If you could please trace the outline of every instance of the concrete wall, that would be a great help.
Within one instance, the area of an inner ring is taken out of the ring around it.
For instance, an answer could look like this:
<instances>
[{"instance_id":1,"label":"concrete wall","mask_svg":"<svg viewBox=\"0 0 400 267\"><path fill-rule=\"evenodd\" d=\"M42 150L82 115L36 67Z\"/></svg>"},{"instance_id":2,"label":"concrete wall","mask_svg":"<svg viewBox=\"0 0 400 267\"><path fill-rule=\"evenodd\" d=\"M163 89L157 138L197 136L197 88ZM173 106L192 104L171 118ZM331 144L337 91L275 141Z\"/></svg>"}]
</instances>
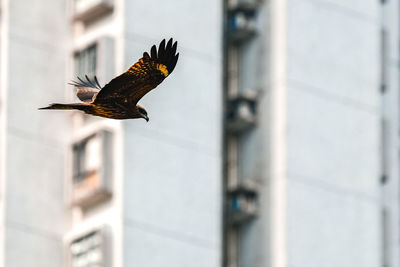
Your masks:
<instances>
[{"instance_id":1,"label":"concrete wall","mask_svg":"<svg viewBox=\"0 0 400 267\"><path fill-rule=\"evenodd\" d=\"M221 253L222 175L221 171L222 87L222 32L222 2L210 0L204 1L154 1L150 4L145 0L126 1L125 48L125 67L127 68L142 56L143 52L150 50L151 45L158 44L164 38L172 37L178 41L179 60L173 73L158 88L146 95L140 103L148 110L150 120L147 124L144 120L124 121L124 266L146 267L171 266L221 266Z\"/></svg>"},{"instance_id":2,"label":"concrete wall","mask_svg":"<svg viewBox=\"0 0 400 267\"><path fill-rule=\"evenodd\" d=\"M2 183L5 187L5 266L22 266L31 265L55 267L63 265L62 235L68 223L63 189L65 168L64 161L65 146L69 132L66 113L38 111L38 108L52 102L64 100L65 84L66 51L68 34L67 30L66 1L55 1L47 0L33 1L13 0L8 2L8 35L2 38L8 38L7 85L7 99L6 148L6 168L5 179Z\"/></svg>"},{"instance_id":3,"label":"concrete wall","mask_svg":"<svg viewBox=\"0 0 400 267\"><path fill-rule=\"evenodd\" d=\"M288 267L336 266L349 267L359 266L374 267L381 266L381 251L380 166L380 126L381 110L380 79L380 1L288 0L288 118L288 151L288 208Z\"/></svg>"}]
</instances>

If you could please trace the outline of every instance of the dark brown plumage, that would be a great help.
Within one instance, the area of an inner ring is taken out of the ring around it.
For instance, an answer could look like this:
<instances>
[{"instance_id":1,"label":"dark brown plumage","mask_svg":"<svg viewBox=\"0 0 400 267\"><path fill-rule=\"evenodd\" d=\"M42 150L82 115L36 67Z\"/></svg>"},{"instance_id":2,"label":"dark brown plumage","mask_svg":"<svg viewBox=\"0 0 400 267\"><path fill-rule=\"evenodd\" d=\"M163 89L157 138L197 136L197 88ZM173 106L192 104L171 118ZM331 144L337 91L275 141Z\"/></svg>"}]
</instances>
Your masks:
<instances>
[{"instance_id":1,"label":"dark brown plumage","mask_svg":"<svg viewBox=\"0 0 400 267\"><path fill-rule=\"evenodd\" d=\"M113 79L102 88L95 76L92 81L85 75L86 81L78 77L78 81L72 83L77 89L77 96L84 103L62 104L52 104L47 107L39 109L74 109L83 111L88 114L115 119L126 119L143 118L148 121L147 113L145 109L137 104L140 99L151 90L155 88L167 77L171 74L175 67L179 56L176 52L177 48L177 42L173 43L172 37L167 44L164 38L157 49L155 45L152 46L150 56L146 51L142 58L132 66L124 73Z\"/></svg>"}]
</instances>

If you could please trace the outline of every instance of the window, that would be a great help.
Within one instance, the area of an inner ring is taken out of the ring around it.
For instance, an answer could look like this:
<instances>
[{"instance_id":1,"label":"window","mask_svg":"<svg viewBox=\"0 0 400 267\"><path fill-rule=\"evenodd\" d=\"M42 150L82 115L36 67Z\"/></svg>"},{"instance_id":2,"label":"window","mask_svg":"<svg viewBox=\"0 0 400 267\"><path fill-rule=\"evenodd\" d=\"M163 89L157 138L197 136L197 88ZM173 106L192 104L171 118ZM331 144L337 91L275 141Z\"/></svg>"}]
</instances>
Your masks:
<instances>
[{"instance_id":1,"label":"window","mask_svg":"<svg viewBox=\"0 0 400 267\"><path fill-rule=\"evenodd\" d=\"M101 159L101 139L99 135L94 135L90 137L77 144L73 146L74 168L73 166L74 174L73 180L74 184L78 184L86 179L90 179L91 177L99 175L99 173L101 166L100 157Z\"/></svg>"},{"instance_id":2,"label":"window","mask_svg":"<svg viewBox=\"0 0 400 267\"><path fill-rule=\"evenodd\" d=\"M88 45L83 47L76 47L74 54L74 71L73 69L74 77L71 79L76 79L76 76L83 77L87 74L91 79L95 74L99 80L99 82L103 85L110 80L115 76L114 38L106 36L101 36L94 40Z\"/></svg>"},{"instance_id":3,"label":"window","mask_svg":"<svg viewBox=\"0 0 400 267\"><path fill-rule=\"evenodd\" d=\"M105 254L105 241L104 232L100 230L96 230L88 234L73 241L70 246L71 266L74 267L106 267L105 260L107 256Z\"/></svg>"},{"instance_id":4,"label":"window","mask_svg":"<svg viewBox=\"0 0 400 267\"><path fill-rule=\"evenodd\" d=\"M109 198L112 192L111 188L113 156L112 155L112 137L111 133L105 130L102 130L78 141L72 145L73 168L72 179L72 202L77 205L85 207L91 206L101 202Z\"/></svg>"},{"instance_id":5,"label":"window","mask_svg":"<svg viewBox=\"0 0 400 267\"><path fill-rule=\"evenodd\" d=\"M85 75L89 75L87 76L92 77L97 74L96 73L97 69L97 44L94 44L81 51L76 52L75 55L75 67L76 73L79 77L83 77Z\"/></svg>"}]
</instances>

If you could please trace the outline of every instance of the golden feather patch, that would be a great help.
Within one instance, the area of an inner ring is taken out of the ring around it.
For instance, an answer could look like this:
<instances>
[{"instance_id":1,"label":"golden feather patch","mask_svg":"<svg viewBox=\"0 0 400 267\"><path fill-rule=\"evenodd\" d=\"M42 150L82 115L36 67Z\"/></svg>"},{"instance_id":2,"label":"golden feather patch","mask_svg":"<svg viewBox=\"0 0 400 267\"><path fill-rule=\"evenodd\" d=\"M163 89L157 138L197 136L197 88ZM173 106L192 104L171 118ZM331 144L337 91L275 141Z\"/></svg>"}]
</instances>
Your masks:
<instances>
[{"instance_id":1,"label":"golden feather patch","mask_svg":"<svg viewBox=\"0 0 400 267\"><path fill-rule=\"evenodd\" d=\"M157 64L157 69L161 71L165 77L167 77L169 73L167 69L167 66L166 66L162 64Z\"/></svg>"}]
</instances>

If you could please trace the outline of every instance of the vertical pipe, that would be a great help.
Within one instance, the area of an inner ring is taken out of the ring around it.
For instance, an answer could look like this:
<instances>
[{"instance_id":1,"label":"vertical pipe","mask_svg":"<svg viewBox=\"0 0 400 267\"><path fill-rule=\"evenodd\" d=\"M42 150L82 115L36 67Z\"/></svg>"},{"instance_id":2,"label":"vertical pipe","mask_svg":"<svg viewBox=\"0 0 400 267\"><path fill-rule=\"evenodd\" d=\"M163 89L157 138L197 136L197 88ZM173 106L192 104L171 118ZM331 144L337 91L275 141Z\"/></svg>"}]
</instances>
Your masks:
<instances>
[{"instance_id":1,"label":"vertical pipe","mask_svg":"<svg viewBox=\"0 0 400 267\"><path fill-rule=\"evenodd\" d=\"M269 233L270 237L270 257L269 262L271 267L284 267L287 265L286 222L286 211L287 207L286 198L287 193L286 188L287 169L286 162L286 133L287 119L286 114L287 106L286 102L287 94L287 27L286 23L287 17L286 13L287 9L286 5L287 0L270 0L270 8L269 12L270 22L270 34L269 39L270 51L269 55L270 59L270 110L269 108L270 120L269 161L270 159L269 177L270 225Z\"/></svg>"},{"instance_id":2,"label":"vertical pipe","mask_svg":"<svg viewBox=\"0 0 400 267\"><path fill-rule=\"evenodd\" d=\"M228 156L227 154L228 159L227 180L227 185L228 189L235 188L238 184L238 141L236 136L230 135L228 138L228 145L227 150Z\"/></svg>"},{"instance_id":3,"label":"vertical pipe","mask_svg":"<svg viewBox=\"0 0 400 267\"><path fill-rule=\"evenodd\" d=\"M228 54L227 52L228 62L228 73L227 78L228 76L227 86L228 84L227 90L227 94L228 98L237 96L237 95L239 91L239 72L238 67L239 69L238 54L238 47L234 45L230 45L228 48Z\"/></svg>"},{"instance_id":4,"label":"vertical pipe","mask_svg":"<svg viewBox=\"0 0 400 267\"><path fill-rule=\"evenodd\" d=\"M226 197L228 190L236 186L238 182L238 170L237 166L238 162L238 137L226 131L226 120L225 123L225 131L224 135L225 139L225 156L226 163L224 176L225 175L224 195L225 200L224 203L225 215L228 215L227 208L228 210L227 204L228 205ZM233 97L237 96L238 92L238 49L236 45L228 44L226 32L226 27L225 30L224 42L225 54L225 97L225 108L228 101ZM225 218L224 227L225 227L224 231L225 235L224 240L225 243L224 248L225 257L224 262L225 267L238 267L238 229L229 225ZM226 12L227 6L233 4L233 1L225 0L224 12Z\"/></svg>"},{"instance_id":5,"label":"vertical pipe","mask_svg":"<svg viewBox=\"0 0 400 267\"><path fill-rule=\"evenodd\" d=\"M227 266L223 266L226 267L238 267L238 229L235 229L237 228L230 226L227 230L227 249L226 254L227 252Z\"/></svg>"}]
</instances>

